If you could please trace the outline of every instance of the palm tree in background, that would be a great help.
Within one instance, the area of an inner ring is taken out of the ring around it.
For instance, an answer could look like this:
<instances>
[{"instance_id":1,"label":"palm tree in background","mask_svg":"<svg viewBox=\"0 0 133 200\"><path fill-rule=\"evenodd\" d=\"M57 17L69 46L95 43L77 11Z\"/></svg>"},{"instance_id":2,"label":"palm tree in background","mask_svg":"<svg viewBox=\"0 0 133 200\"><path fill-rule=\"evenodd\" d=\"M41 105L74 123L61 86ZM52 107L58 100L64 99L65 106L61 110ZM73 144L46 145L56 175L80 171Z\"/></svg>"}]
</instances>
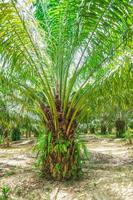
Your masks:
<instances>
[{"instance_id":1,"label":"palm tree in background","mask_svg":"<svg viewBox=\"0 0 133 200\"><path fill-rule=\"evenodd\" d=\"M25 96L32 101L32 108L38 115L45 129L43 137L43 147L41 151L42 159L42 169L44 174L58 180L67 179L78 174L81 166L81 155L80 150L81 146L77 138L78 132L78 126L86 114L91 113L93 109L111 101L126 101L130 102L133 96L133 88L132 84L133 76L131 62L131 47L132 43L131 36L132 36L131 29L132 23L131 14L132 6L129 0L124 0L66 0L59 1L55 0L35 0L32 5L30 1L21 1L10 0L8 1L0 1L0 57L2 65L0 72L2 91L9 91L7 95L12 96L28 107L28 103L21 97Z\"/></svg>"}]
</instances>

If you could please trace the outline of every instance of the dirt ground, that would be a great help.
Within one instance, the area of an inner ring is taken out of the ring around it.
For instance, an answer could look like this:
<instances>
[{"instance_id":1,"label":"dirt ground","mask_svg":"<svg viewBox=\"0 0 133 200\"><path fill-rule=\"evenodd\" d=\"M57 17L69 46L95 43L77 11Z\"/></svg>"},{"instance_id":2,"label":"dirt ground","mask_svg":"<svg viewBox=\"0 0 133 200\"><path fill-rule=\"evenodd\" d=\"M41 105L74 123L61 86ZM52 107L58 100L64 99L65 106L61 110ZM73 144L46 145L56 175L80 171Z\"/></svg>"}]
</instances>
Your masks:
<instances>
[{"instance_id":1,"label":"dirt ground","mask_svg":"<svg viewBox=\"0 0 133 200\"><path fill-rule=\"evenodd\" d=\"M39 173L34 165L35 161L35 155L32 151L33 145L32 141L27 141L23 140L17 143L13 143L9 149L0 148L0 200L2 199L2 189L5 185L10 188L9 196L8 200L76 200L133 200L133 146L126 145L124 141L116 139L110 139L98 138L90 136L87 136L86 140L86 144L90 152L90 159L85 162L84 170L84 174L83 179L64 182L50 181L44 179L39 176Z\"/></svg>"}]
</instances>

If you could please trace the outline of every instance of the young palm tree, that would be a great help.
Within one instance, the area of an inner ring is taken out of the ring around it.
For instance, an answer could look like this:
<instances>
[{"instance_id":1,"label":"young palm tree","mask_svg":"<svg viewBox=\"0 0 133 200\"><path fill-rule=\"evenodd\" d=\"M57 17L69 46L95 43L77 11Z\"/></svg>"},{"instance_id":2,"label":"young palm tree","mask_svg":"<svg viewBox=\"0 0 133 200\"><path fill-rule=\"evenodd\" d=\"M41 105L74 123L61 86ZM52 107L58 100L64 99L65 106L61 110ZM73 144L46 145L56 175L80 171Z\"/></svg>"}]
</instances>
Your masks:
<instances>
[{"instance_id":1,"label":"young palm tree","mask_svg":"<svg viewBox=\"0 0 133 200\"><path fill-rule=\"evenodd\" d=\"M117 100L116 92L120 93L120 88L129 88L133 77L130 62L131 36L131 28L132 22L130 13L132 8L130 1L120 0L96 0L90 1L84 0L80 1L74 0L64 0L60 1L54 0L36 0L33 5L28 1L22 1L11 0L7 1L0 1L0 51L2 67L1 70L1 81L4 86L12 88L10 93L23 103L25 103L20 97L25 95L33 101L33 107L40 117L46 129L45 133L43 149L43 170L44 174L56 179L66 179L78 174L81 162L80 157L79 145L76 139L78 124L84 117L86 111L90 110L99 103L103 96L108 97L112 96ZM130 80L127 85L126 79Z\"/></svg>"}]
</instances>

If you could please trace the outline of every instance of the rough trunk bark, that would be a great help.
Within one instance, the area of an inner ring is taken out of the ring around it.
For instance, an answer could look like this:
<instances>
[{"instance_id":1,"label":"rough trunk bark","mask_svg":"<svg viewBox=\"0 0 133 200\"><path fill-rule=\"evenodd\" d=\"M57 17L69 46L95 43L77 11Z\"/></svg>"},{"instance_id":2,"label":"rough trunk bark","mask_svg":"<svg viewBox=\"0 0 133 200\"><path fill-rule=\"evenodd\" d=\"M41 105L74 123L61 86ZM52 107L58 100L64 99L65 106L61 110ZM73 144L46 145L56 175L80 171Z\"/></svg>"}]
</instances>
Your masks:
<instances>
[{"instance_id":1,"label":"rough trunk bark","mask_svg":"<svg viewBox=\"0 0 133 200\"><path fill-rule=\"evenodd\" d=\"M95 134L95 129L92 125L90 128L90 133Z\"/></svg>"},{"instance_id":2,"label":"rough trunk bark","mask_svg":"<svg viewBox=\"0 0 133 200\"><path fill-rule=\"evenodd\" d=\"M63 140L60 144L56 144L58 143L52 141L51 146L52 150L48 153L44 161L44 164L42 170L45 177L50 178L57 180L63 180L69 179L73 176L77 176L80 170L78 165L78 161L76 157L77 156L76 151L76 147L74 143L74 140L73 142L71 141L69 145L66 148L65 143L66 142L65 140L63 144Z\"/></svg>"},{"instance_id":3,"label":"rough trunk bark","mask_svg":"<svg viewBox=\"0 0 133 200\"><path fill-rule=\"evenodd\" d=\"M105 124L103 123L101 123L101 134L106 134L107 132L107 128Z\"/></svg>"},{"instance_id":4,"label":"rough trunk bark","mask_svg":"<svg viewBox=\"0 0 133 200\"><path fill-rule=\"evenodd\" d=\"M57 95L55 99L56 103L56 107L58 116L58 123L59 125L58 132L55 128L53 117L51 112L50 107L42 105L41 106L49 122L46 125L48 134L46 140L46 144L45 148L46 150L45 155L43 159L44 160L42 170L45 177L51 178L57 180L68 179L72 177L73 176L77 176L79 172L80 164L79 155L79 151L75 141L75 132L77 125L76 121L73 121L73 122L69 131L70 132L67 131L69 123L72 117L66 119L62 110L62 106L58 96ZM74 111L73 109L70 114L70 117Z\"/></svg>"},{"instance_id":5,"label":"rough trunk bark","mask_svg":"<svg viewBox=\"0 0 133 200\"><path fill-rule=\"evenodd\" d=\"M116 121L115 125L116 127L116 136L120 138L124 136L125 128L125 121L122 119L118 118Z\"/></svg>"},{"instance_id":6,"label":"rough trunk bark","mask_svg":"<svg viewBox=\"0 0 133 200\"><path fill-rule=\"evenodd\" d=\"M10 146L9 135L8 136L8 131L7 129L4 131L3 140L4 138L3 145L6 149L7 148Z\"/></svg>"}]
</instances>

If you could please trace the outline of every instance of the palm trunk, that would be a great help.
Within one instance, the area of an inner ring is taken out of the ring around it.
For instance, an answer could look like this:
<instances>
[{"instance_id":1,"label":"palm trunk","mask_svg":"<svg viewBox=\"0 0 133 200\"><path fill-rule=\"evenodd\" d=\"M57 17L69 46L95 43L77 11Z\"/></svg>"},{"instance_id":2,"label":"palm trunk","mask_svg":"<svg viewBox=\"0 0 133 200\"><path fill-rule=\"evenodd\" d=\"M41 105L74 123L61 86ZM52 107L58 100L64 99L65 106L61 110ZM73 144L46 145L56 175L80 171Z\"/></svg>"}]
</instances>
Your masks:
<instances>
[{"instance_id":1,"label":"palm trunk","mask_svg":"<svg viewBox=\"0 0 133 200\"><path fill-rule=\"evenodd\" d=\"M95 127L93 126L90 127L90 132L91 134L95 134Z\"/></svg>"},{"instance_id":2,"label":"palm trunk","mask_svg":"<svg viewBox=\"0 0 133 200\"><path fill-rule=\"evenodd\" d=\"M101 122L101 134L106 134L107 132L107 128L105 123L103 122Z\"/></svg>"},{"instance_id":3,"label":"palm trunk","mask_svg":"<svg viewBox=\"0 0 133 200\"><path fill-rule=\"evenodd\" d=\"M73 176L77 176L79 172L79 162L80 164L79 158L79 154L75 140L75 131L77 126L76 121L73 122L69 131L68 133L67 131L68 125L70 121L70 118L68 119L65 118L63 113L62 110L61 102L57 95L56 100L56 107L58 115L59 130L57 132L54 125L51 111L49 107L47 106L40 106L43 107L44 114L46 115L49 122L50 123L46 124L48 134L47 134L45 150L46 149L45 157L44 158L42 170L45 177L52 178L56 180L68 179Z\"/></svg>"},{"instance_id":4,"label":"palm trunk","mask_svg":"<svg viewBox=\"0 0 133 200\"><path fill-rule=\"evenodd\" d=\"M7 148L10 146L9 135L8 136L8 131L9 130L5 129L3 137L4 138L4 142L2 143L4 143L4 147Z\"/></svg>"},{"instance_id":5,"label":"palm trunk","mask_svg":"<svg viewBox=\"0 0 133 200\"><path fill-rule=\"evenodd\" d=\"M116 135L118 138L122 138L124 136L125 128L125 121L122 119L118 118L116 121L115 125L116 127Z\"/></svg>"},{"instance_id":6,"label":"palm trunk","mask_svg":"<svg viewBox=\"0 0 133 200\"><path fill-rule=\"evenodd\" d=\"M76 158L76 147L74 143L75 142L71 140L70 144L67 146L65 145L66 141L66 140L59 143L52 141L51 146L53 150L49 152L44 160L44 164L42 170L44 175L48 178L52 178L56 180L59 180L68 179L73 176L78 174L78 169L79 171L78 164Z\"/></svg>"}]
</instances>

